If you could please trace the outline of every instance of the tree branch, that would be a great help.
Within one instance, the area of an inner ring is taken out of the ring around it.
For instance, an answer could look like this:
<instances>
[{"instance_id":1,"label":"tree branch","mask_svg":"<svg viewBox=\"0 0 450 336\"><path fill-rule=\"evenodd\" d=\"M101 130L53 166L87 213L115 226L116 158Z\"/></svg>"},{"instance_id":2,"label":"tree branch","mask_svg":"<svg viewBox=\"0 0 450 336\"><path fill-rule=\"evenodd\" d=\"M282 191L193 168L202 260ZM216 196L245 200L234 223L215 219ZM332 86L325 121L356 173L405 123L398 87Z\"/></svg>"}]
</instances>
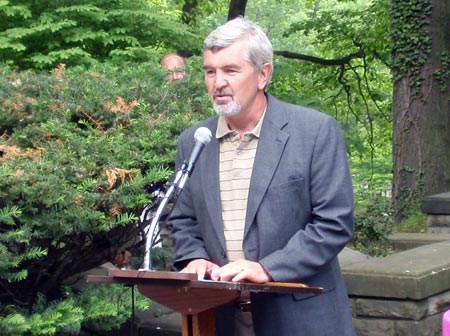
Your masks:
<instances>
[{"instance_id":1,"label":"tree branch","mask_svg":"<svg viewBox=\"0 0 450 336\"><path fill-rule=\"evenodd\" d=\"M355 53L349 55L338 59L326 59L313 56L285 51L274 51L274 55L282 56L287 58L307 61L322 65L329 66L340 66L344 65L349 64L352 59L361 58L365 56L364 50L360 49Z\"/></svg>"}]
</instances>

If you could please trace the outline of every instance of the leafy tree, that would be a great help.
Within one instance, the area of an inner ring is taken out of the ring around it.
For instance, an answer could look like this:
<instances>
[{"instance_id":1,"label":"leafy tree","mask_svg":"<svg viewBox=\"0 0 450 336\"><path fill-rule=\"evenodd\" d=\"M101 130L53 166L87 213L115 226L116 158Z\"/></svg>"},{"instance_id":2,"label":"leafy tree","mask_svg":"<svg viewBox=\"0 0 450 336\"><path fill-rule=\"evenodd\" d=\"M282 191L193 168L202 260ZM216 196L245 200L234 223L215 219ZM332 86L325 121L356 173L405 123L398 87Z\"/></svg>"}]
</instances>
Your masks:
<instances>
[{"instance_id":1,"label":"leafy tree","mask_svg":"<svg viewBox=\"0 0 450 336\"><path fill-rule=\"evenodd\" d=\"M286 100L315 108L334 115L339 121L344 131L354 177L356 200L363 205L373 195L381 194L385 196L389 193L391 177L391 148L390 143L392 135L391 101L392 81L389 67L390 61L389 32L386 28L389 24L389 1L333 1L291 1L283 2L284 6L274 1L250 2L246 11L247 17L260 23L267 32L274 46L275 52L275 72L269 91Z\"/></svg>"},{"instance_id":2,"label":"leafy tree","mask_svg":"<svg viewBox=\"0 0 450 336\"><path fill-rule=\"evenodd\" d=\"M0 60L26 68L51 68L62 62L70 66L78 64L91 65L97 61L112 60L119 62L130 60L143 62L160 58L161 51L180 48L195 48L198 43L198 39L188 26L179 21L179 16L154 3L143 0L118 1L96 0L61 1L51 0L33 1L17 0L0 2Z\"/></svg>"}]
</instances>

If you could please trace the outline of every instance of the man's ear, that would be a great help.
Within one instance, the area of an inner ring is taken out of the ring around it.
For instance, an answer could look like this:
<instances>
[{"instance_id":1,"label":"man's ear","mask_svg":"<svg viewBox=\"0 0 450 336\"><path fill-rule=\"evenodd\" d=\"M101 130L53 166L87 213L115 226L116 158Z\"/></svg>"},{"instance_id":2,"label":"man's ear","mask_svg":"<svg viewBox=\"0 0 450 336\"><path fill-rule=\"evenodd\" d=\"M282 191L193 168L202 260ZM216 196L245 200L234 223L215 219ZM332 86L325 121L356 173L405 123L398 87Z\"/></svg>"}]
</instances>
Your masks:
<instances>
[{"instance_id":1,"label":"man's ear","mask_svg":"<svg viewBox=\"0 0 450 336\"><path fill-rule=\"evenodd\" d=\"M258 84L258 88L262 90L265 89L271 77L271 76L273 69L272 65L269 63L265 63L262 67L259 73Z\"/></svg>"}]
</instances>

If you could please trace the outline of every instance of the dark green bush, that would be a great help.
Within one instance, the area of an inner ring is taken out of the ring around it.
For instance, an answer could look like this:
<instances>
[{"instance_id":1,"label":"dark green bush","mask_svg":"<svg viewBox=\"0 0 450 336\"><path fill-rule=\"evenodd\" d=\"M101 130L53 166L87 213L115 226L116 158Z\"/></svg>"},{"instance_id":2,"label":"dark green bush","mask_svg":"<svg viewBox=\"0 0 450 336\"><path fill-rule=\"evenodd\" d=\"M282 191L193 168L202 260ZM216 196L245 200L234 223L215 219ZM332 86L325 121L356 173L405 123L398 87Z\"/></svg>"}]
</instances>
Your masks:
<instances>
[{"instance_id":1,"label":"dark green bush","mask_svg":"<svg viewBox=\"0 0 450 336\"><path fill-rule=\"evenodd\" d=\"M352 243L356 249L366 254L374 256L385 256L390 253L390 243L388 239L389 234L392 232L393 222L393 208L389 199L381 196L374 196L364 210L357 211L355 217L355 231Z\"/></svg>"},{"instance_id":2,"label":"dark green bush","mask_svg":"<svg viewBox=\"0 0 450 336\"><path fill-rule=\"evenodd\" d=\"M146 186L168 178L172 173L178 135L183 130L212 112L202 83L193 75L173 85L164 82L165 75L156 64L150 64L113 66L100 64L87 70L80 67L66 69L62 64L50 73L18 72L5 67L0 69L0 286L0 326L5 333L38 335L53 334L64 331L67 326L62 321L74 321L71 326L76 329L85 322L95 320L94 303L83 301L63 286L71 277L100 265L125 248L141 248L142 241L136 237L140 231L138 217L144 205L149 203L150 196ZM117 310L109 309L106 304L103 319L113 319L107 325L116 325Z\"/></svg>"}]
</instances>

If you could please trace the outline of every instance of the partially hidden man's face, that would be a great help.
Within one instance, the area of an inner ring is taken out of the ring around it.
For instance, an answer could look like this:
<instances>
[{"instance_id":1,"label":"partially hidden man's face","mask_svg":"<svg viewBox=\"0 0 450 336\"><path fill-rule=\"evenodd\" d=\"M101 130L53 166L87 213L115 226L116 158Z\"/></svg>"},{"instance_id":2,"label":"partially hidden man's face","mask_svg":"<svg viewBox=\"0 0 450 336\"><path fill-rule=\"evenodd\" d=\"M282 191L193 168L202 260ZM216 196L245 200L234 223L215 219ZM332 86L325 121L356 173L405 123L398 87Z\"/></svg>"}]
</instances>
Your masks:
<instances>
[{"instance_id":1,"label":"partially hidden man's face","mask_svg":"<svg viewBox=\"0 0 450 336\"><path fill-rule=\"evenodd\" d=\"M180 57L172 56L174 57L168 57L163 61L162 65L169 73L166 78L169 82L173 82L180 79L184 78L186 74L185 68L185 64L182 58Z\"/></svg>"},{"instance_id":2,"label":"partially hidden man's face","mask_svg":"<svg viewBox=\"0 0 450 336\"><path fill-rule=\"evenodd\" d=\"M210 50L205 51L203 59L205 75L205 83L214 108L217 114L224 116L231 116L236 115L244 111L250 111L253 103L259 91L264 90L265 82L262 77L261 72L256 72L251 63L244 58L245 41L238 41L228 46L214 52Z\"/></svg>"}]
</instances>

